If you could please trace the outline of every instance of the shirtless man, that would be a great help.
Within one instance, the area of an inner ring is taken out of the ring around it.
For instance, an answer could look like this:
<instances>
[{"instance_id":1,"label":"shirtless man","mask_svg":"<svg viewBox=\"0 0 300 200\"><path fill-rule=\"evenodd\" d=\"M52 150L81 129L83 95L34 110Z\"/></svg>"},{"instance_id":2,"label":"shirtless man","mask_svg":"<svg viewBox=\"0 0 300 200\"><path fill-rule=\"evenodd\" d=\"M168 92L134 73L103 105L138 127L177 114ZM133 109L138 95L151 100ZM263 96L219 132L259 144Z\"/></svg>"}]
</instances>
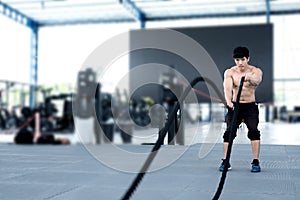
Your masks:
<instances>
[{"instance_id":1,"label":"shirtless man","mask_svg":"<svg viewBox=\"0 0 300 200\"><path fill-rule=\"evenodd\" d=\"M227 151L229 144L229 139L231 122L233 117L233 112L238 91L241 79L241 77L245 76L245 78L240 98L240 103L238 116L237 123L237 127L243 122L245 123L248 129L248 137L251 141L253 156L252 167L251 172L260 172L261 170L259 163L260 141L260 132L257 128L259 121L259 113L258 106L255 99L255 90L262 80L262 71L258 68L254 66L248 64L249 58L249 50L245 47L236 47L233 52L233 57L236 65L225 71L224 76L224 82L223 82L225 97L227 105L228 111L226 116L226 120L227 128L223 135L224 143L224 156L223 161L218 170L223 171L225 167L225 160ZM228 167L229 171L231 167L229 162ZM236 135L232 136L235 137Z\"/></svg>"}]
</instances>

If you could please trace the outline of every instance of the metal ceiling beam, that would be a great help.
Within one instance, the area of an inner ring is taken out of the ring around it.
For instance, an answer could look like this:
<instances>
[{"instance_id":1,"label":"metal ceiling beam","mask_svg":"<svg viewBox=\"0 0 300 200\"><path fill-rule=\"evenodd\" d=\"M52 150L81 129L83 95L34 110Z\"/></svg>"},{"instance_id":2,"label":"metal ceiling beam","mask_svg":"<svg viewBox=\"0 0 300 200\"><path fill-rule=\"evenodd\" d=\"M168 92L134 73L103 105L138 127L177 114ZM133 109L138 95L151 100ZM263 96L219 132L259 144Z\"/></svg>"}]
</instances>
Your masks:
<instances>
[{"instance_id":1,"label":"metal ceiling beam","mask_svg":"<svg viewBox=\"0 0 300 200\"><path fill-rule=\"evenodd\" d=\"M125 8L129 10L133 15L135 18L135 19L139 21L141 25L141 28L145 28L146 18L146 16L144 12L137 6L136 5L132 0L119 0L121 4L123 4Z\"/></svg>"},{"instance_id":2,"label":"metal ceiling beam","mask_svg":"<svg viewBox=\"0 0 300 200\"><path fill-rule=\"evenodd\" d=\"M161 21L168 20L182 20L195 19L210 18L231 17L237 17L258 16L262 16L266 15L266 11L260 11L262 12L258 12L236 13L231 13L209 14L201 14L176 16L172 16L152 17L144 17L143 21L138 20L141 22L141 28L145 28L146 21L147 22ZM62 26L69 25L90 24L97 24L102 23L100 24L121 23L132 23L136 21L137 20L131 19L127 19L121 18L123 19L85 19L75 20L77 19L66 21L61 21L43 22L39 23L39 27ZM296 9L298 10L292 10L274 11L270 11L270 16L281 15L296 14L300 14L300 9Z\"/></svg>"},{"instance_id":3,"label":"metal ceiling beam","mask_svg":"<svg viewBox=\"0 0 300 200\"><path fill-rule=\"evenodd\" d=\"M4 3L0 1L0 13L1 13L5 16L17 22L18 23L26 26L33 30L36 30L38 27L38 23L29 17L15 9Z\"/></svg>"},{"instance_id":4,"label":"metal ceiling beam","mask_svg":"<svg viewBox=\"0 0 300 200\"><path fill-rule=\"evenodd\" d=\"M43 22L39 24L39 27L43 27L58 26L64 26L75 25L92 24L101 24L124 23L132 23L136 21L133 19L106 19L108 20L102 19L79 19L81 20L76 20L62 21L44 22L43 24Z\"/></svg>"},{"instance_id":5,"label":"metal ceiling beam","mask_svg":"<svg viewBox=\"0 0 300 200\"><path fill-rule=\"evenodd\" d=\"M151 21L151 22L155 21L172 20L179 20L192 19L211 18L231 17L238 17L257 16L262 16L266 15L266 12L264 11L260 11L262 12L255 12L235 13L229 13L209 14L202 14L186 15L178 16L154 17L148 17L147 16L146 21ZM300 14L300 9L296 9L298 10L288 10L274 11L270 11L270 16L273 15L283 15L296 14Z\"/></svg>"}]
</instances>

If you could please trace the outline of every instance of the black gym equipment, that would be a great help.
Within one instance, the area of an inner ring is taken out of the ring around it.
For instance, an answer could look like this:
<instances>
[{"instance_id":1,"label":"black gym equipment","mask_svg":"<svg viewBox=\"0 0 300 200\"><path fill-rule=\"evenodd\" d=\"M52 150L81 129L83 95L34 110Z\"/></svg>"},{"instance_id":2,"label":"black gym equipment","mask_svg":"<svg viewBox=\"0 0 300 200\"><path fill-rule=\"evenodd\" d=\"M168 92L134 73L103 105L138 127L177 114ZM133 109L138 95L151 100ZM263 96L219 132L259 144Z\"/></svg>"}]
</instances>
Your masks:
<instances>
[{"instance_id":1,"label":"black gym equipment","mask_svg":"<svg viewBox=\"0 0 300 200\"><path fill-rule=\"evenodd\" d=\"M183 127L183 123L179 126L179 120L180 121L183 108L183 104L181 104L178 109L179 113L177 111L175 114L169 129L168 132L168 144L171 145L175 145L175 140L181 145L185 144L184 143L184 138ZM178 100L176 96L170 89L166 88L164 88L164 100L167 104L168 108L167 107L168 115L168 119L171 114ZM177 132L177 137L175 137L175 136ZM180 130L179 132L179 128L180 127Z\"/></svg>"},{"instance_id":2,"label":"black gym equipment","mask_svg":"<svg viewBox=\"0 0 300 200\"><path fill-rule=\"evenodd\" d=\"M124 101L122 98L121 92L117 89L116 92L116 99L114 102L114 119L118 119L118 123L115 124L116 131L119 131L122 139L123 143L131 143L132 140L133 124L131 121L131 119L136 122L134 117L132 117L137 115L132 98L129 102L129 114L128 116L126 110L127 108L128 110L127 103L128 105L127 99L129 99L127 92L124 89L123 96L124 94L126 100Z\"/></svg>"},{"instance_id":3,"label":"black gym equipment","mask_svg":"<svg viewBox=\"0 0 300 200\"><path fill-rule=\"evenodd\" d=\"M62 110L62 116L58 117L54 117L56 118L56 125L57 126L53 127L53 131L62 131L73 132L74 130L74 123L72 107L72 100L73 94L71 93L62 93L58 95L53 95L46 97L44 104L45 104L44 111L42 117L42 118L46 118L53 117L58 111L53 101L63 101Z\"/></svg>"},{"instance_id":4,"label":"black gym equipment","mask_svg":"<svg viewBox=\"0 0 300 200\"><path fill-rule=\"evenodd\" d=\"M117 93L118 100L113 101L112 94L105 92L101 92L101 84L97 82L97 86L95 91L94 110L95 108L94 122L93 127L94 125L95 140L96 144L107 143L113 142L114 136L114 131L119 131L122 139L123 143L130 143L132 137L131 135L133 126L128 119L124 118L122 110L126 103L121 101L121 95ZM122 129L116 124L114 118L122 119L119 125L121 125ZM133 109L129 109L131 114L135 115L135 111ZM114 114L113 112L114 109Z\"/></svg>"},{"instance_id":5,"label":"black gym equipment","mask_svg":"<svg viewBox=\"0 0 300 200\"><path fill-rule=\"evenodd\" d=\"M112 99L111 94L107 93L102 93L102 102L101 100L102 113L100 122L100 126L102 127L104 134L104 141L107 142L112 142L113 140L114 127L114 123L110 122L109 121L113 118L112 109L112 105L111 103Z\"/></svg>"},{"instance_id":6,"label":"black gym equipment","mask_svg":"<svg viewBox=\"0 0 300 200\"><path fill-rule=\"evenodd\" d=\"M97 86L96 75L96 74L91 68L87 68L87 69L83 71L79 71L77 78L77 92L74 99L74 103L75 107L74 108L74 115L80 118L85 119L92 117L94 112L92 104L94 103L95 95L95 90Z\"/></svg>"},{"instance_id":7,"label":"black gym equipment","mask_svg":"<svg viewBox=\"0 0 300 200\"><path fill-rule=\"evenodd\" d=\"M171 70L170 71L163 73L160 78L162 80L161 83L164 87L163 88L163 102L167 104L167 106L168 118L178 100L177 96L181 96L184 90L183 85L179 84L178 78L174 70ZM182 103L179 107L178 112L176 112L171 124L171 125L168 131L168 144L171 145L175 145L176 142L181 145L185 144L184 143L184 123L180 124L180 120L182 116L182 111L184 110L183 105ZM174 66L169 66L173 69L174 69Z\"/></svg>"},{"instance_id":8,"label":"black gym equipment","mask_svg":"<svg viewBox=\"0 0 300 200\"><path fill-rule=\"evenodd\" d=\"M10 96L12 92L11 89L15 87L18 84L22 84L12 81L4 80L0 80L1 85L0 92L0 130L5 130L10 129L16 127L16 119L14 114L12 113L13 109L10 109ZM2 87L3 85L4 83L4 88Z\"/></svg>"},{"instance_id":9,"label":"black gym equipment","mask_svg":"<svg viewBox=\"0 0 300 200\"><path fill-rule=\"evenodd\" d=\"M8 125L8 119L10 118L10 114L6 108L0 108L0 129L5 129L9 128Z\"/></svg>"},{"instance_id":10,"label":"black gym equipment","mask_svg":"<svg viewBox=\"0 0 300 200\"><path fill-rule=\"evenodd\" d=\"M137 124L139 126L144 127L148 125L151 121L151 120L148 114L148 107L150 107L150 106L146 104L148 103L142 98L137 99L133 98L130 100L131 102L130 116L136 125Z\"/></svg>"},{"instance_id":11,"label":"black gym equipment","mask_svg":"<svg viewBox=\"0 0 300 200\"><path fill-rule=\"evenodd\" d=\"M102 114L101 95L101 85L102 84L98 83L96 88L95 95L95 112L96 116L94 118L94 128L95 138L96 144L100 144L101 142L101 138L102 132L100 128L100 122Z\"/></svg>"}]
</instances>

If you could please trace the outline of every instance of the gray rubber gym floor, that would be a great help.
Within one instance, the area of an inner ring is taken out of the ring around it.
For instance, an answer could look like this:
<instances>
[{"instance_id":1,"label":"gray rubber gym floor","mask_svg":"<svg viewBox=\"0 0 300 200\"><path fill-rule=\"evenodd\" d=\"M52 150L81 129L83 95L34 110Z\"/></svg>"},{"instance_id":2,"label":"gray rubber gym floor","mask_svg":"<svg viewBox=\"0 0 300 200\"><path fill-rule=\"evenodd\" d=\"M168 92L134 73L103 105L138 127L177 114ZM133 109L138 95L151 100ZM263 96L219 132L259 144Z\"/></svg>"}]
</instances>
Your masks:
<instances>
[{"instance_id":1,"label":"gray rubber gym floor","mask_svg":"<svg viewBox=\"0 0 300 200\"><path fill-rule=\"evenodd\" d=\"M135 177L135 173L127 172L117 169L99 161L96 154L101 154L101 160L107 159L116 166L122 166L127 169L139 169L143 159L134 159L139 152L146 156L151 149L152 145L122 144L114 145L86 146L76 144L61 146L47 145L43 146L35 145L28 145L0 144L0 199L26 199L30 200L39 199L91 199L116 200L121 198ZM300 187L300 146L295 143L300 142L293 139L299 129L295 131L296 125L287 131L280 132L285 142L289 138L294 141L294 145L286 145L278 144L276 134L272 135L273 126L266 127L269 131L269 137L266 133L263 140L277 141L272 144L261 143L261 161L262 173L250 173L250 163L252 159L251 146L245 142L238 142L233 145L231 161L233 169L228 172L224 187L220 199L241 200L265 199L296 200L300 199L299 191ZM154 160L154 166L173 156L177 153L182 155L173 162L161 168L146 174L143 180L133 195L131 199L140 200L156 199L161 200L186 200L211 199L217 189L221 176L218 170L223 146L219 141L215 145L208 143L196 143L189 146L163 146L164 153L159 152ZM116 147L126 152L133 152L137 154L120 154L112 151ZM209 150L203 157L199 158L199 151L204 148ZM237 138L237 142L243 140ZM293 134L289 134L293 129Z\"/></svg>"}]
</instances>

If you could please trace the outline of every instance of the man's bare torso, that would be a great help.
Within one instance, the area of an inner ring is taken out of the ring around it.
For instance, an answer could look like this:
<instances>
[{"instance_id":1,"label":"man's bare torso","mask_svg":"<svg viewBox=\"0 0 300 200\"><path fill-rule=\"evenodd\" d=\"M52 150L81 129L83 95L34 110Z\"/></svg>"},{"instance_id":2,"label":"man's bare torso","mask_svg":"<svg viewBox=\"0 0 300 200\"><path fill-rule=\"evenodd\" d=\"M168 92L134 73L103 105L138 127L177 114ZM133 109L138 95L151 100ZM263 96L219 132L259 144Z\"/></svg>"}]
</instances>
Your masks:
<instances>
[{"instance_id":1,"label":"man's bare torso","mask_svg":"<svg viewBox=\"0 0 300 200\"><path fill-rule=\"evenodd\" d=\"M257 72L257 68L249 65L247 69L244 71L240 71L237 66L235 66L229 69L230 71L231 77L233 81L233 101L236 101L236 98L240 84L240 83L242 76L252 75L256 73ZM245 81L243 85L242 92L240 98L240 103L246 103L255 102L255 90L257 87L257 85L253 85L249 80L245 79Z\"/></svg>"}]
</instances>

